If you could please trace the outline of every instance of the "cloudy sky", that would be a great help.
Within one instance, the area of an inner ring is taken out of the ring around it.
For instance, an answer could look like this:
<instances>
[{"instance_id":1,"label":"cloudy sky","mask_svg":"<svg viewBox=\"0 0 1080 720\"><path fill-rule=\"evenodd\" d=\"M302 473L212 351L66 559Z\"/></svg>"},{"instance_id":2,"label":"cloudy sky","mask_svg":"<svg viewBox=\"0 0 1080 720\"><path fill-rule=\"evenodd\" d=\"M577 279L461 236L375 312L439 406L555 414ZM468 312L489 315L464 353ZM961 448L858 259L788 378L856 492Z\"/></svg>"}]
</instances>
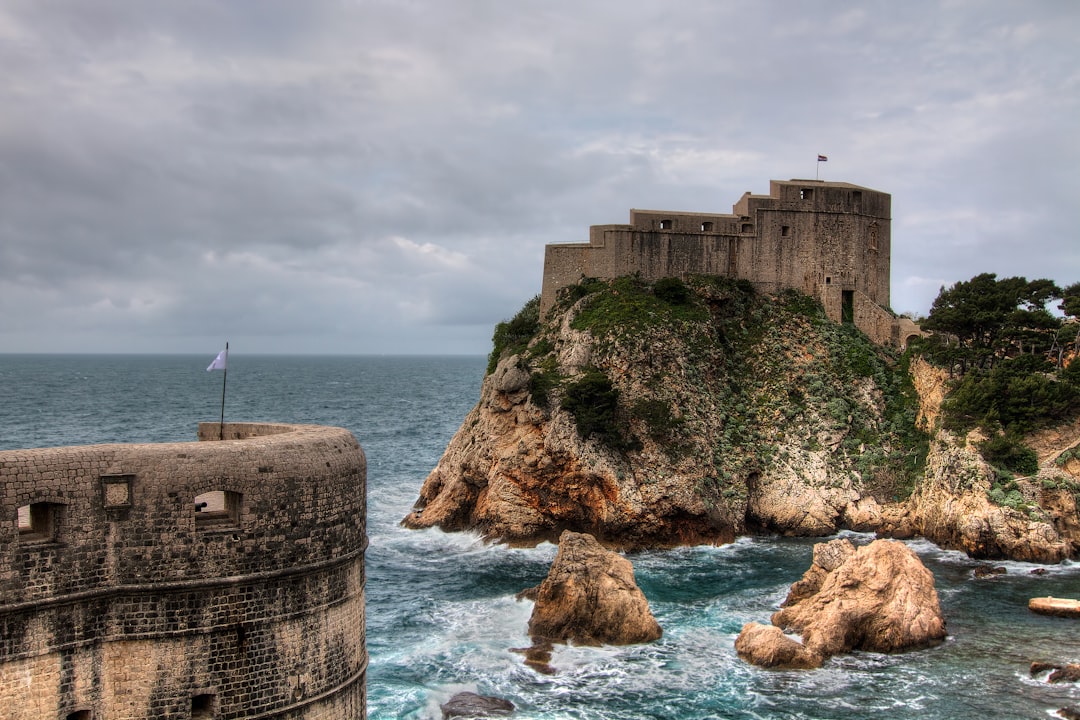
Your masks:
<instances>
[{"instance_id":1,"label":"cloudy sky","mask_svg":"<svg viewBox=\"0 0 1080 720\"><path fill-rule=\"evenodd\" d=\"M208 0L0 0L0 352L216 352L227 338L234 353L487 353L493 326L539 292L545 243L586 241L589 224L626 223L630 207L728 212L743 191L768 192L768 179L813 178L817 153L829 155L821 176L893 193L892 308L925 313L940 287L982 272L1080 281L1080 3L1073 0L973 0L846 2L835 0Z\"/></svg>"}]
</instances>

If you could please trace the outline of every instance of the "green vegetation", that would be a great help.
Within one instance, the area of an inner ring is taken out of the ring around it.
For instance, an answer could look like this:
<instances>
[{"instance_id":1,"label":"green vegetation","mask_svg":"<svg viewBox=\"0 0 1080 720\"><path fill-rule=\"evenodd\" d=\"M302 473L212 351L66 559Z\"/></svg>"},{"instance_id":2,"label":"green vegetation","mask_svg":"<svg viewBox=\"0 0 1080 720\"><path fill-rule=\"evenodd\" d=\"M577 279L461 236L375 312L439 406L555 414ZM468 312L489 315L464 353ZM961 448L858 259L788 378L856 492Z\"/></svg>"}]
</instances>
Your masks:
<instances>
[{"instance_id":1,"label":"green vegetation","mask_svg":"<svg viewBox=\"0 0 1080 720\"><path fill-rule=\"evenodd\" d=\"M493 334L493 348L490 354L487 369L487 374L493 373L502 356L507 353L519 353L525 350L529 342L536 334L539 328L539 309L540 297L536 296L525 304L522 308L511 320L498 323Z\"/></svg>"},{"instance_id":2,"label":"green vegetation","mask_svg":"<svg viewBox=\"0 0 1080 720\"><path fill-rule=\"evenodd\" d=\"M985 273L941 291L922 327L936 333L934 337L913 343L912 349L948 371L954 380L942 404L942 427L962 434L978 426L990 439L979 444L979 452L997 471L998 477L987 495L992 502L1031 514L1037 511L1022 495L1013 474L1032 476L1039 471L1037 455L1024 441L1024 434L1074 417L1080 410L1080 361L1065 365L1066 358L1075 357L1080 348L1080 282L1061 289L1051 280L1016 277L998 279L995 274ZM1047 306L1055 299L1064 317L1055 316Z\"/></svg>"},{"instance_id":3,"label":"green vegetation","mask_svg":"<svg viewBox=\"0 0 1080 720\"><path fill-rule=\"evenodd\" d=\"M576 426L581 437L586 438L594 435L604 442L617 446L622 445L622 439L616 424L616 416L619 394L605 373L597 368L589 368L581 378L567 385L561 407L570 412L575 418Z\"/></svg>"}]
</instances>

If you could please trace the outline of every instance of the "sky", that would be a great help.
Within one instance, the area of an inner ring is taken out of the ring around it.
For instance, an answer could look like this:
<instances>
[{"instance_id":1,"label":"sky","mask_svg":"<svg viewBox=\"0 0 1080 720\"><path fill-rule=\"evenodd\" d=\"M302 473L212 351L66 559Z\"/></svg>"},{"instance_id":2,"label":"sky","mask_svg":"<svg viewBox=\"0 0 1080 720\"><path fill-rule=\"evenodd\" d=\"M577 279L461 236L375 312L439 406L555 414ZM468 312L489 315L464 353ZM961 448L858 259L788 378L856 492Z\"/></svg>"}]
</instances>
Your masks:
<instances>
[{"instance_id":1,"label":"sky","mask_svg":"<svg viewBox=\"0 0 1080 720\"><path fill-rule=\"evenodd\" d=\"M494 328L540 291L545 243L587 241L589 225L627 222L630 207L728 213L743 192L768 193L770 179L814 178L854 183L892 194L892 308L925 315L941 287L986 272L1080 282L1080 3L1073 0L584 0L173 0L0 0L0 352L206 353L208 361L228 340L233 354L485 354Z\"/></svg>"}]
</instances>

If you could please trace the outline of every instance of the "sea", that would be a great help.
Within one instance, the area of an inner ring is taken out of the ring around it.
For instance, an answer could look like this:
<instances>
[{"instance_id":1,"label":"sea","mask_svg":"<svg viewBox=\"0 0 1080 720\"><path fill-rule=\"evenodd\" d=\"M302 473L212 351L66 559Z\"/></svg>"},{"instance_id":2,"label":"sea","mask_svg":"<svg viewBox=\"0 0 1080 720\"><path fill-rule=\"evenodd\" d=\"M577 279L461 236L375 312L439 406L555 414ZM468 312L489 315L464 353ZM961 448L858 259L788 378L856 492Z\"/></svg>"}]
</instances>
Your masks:
<instances>
[{"instance_id":1,"label":"sea","mask_svg":"<svg viewBox=\"0 0 1080 720\"><path fill-rule=\"evenodd\" d=\"M486 361L483 357L374 357L249 356L233 351L227 373L205 371L214 356L0 355L0 449L121 442L194 441L197 422L220 420L224 379L224 420L331 424L349 429L364 447L368 461L367 639L370 662L367 686L370 719L440 719L440 705L460 690L510 699L518 720L765 719L847 720L865 719L1047 718L1064 706L1080 707L1080 687L1029 676L1031 661L1080 662L1080 621L1037 616L1026 609L1029 597L1080 597L1080 564L1071 562L1045 567L1016 562L996 563L1008 572L985 579L973 578L976 561L918 539L909 543L933 573L947 623L949 638L939 647L895 655L860 652L831 659L818 671L770 671L750 666L737 658L733 643L744 622L766 622L810 564L814 539L747 537L728 545L641 552L630 556L638 582L665 634L658 642L626 647L556 647L550 676L530 669L513 649L528 646L527 627L532 605L514 595L542 581L557 549L549 543L528 550L487 543L475 534L401 528L424 480L478 397ZM870 535L847 534L856 543L870 542Z\"/></svg>"}]
</instances>

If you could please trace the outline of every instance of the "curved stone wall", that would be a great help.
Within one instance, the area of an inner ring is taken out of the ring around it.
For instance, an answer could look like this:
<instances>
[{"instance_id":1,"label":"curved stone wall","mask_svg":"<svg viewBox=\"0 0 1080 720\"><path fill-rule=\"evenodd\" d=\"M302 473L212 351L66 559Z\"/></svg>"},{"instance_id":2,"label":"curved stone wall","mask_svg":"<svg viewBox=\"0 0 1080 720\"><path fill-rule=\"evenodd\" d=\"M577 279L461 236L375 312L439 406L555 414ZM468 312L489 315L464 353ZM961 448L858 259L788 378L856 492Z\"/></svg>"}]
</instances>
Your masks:
<instances>
[{"instance_id":1,"label":"curved stone wall","mask_svg":"<svg viewBox=\"0 0 1080 720\"><path fill-rule=\"evenodd\" d=\"M109 445L0 451L0 491L4 503L0 532L0 705L11 720L54 718L64 720L160 718L364 718L365 710L364 548L366 463L361 447L346 429L315 426L207 423L200 426L200 443Z\"/></svg>"}]
</instances>

